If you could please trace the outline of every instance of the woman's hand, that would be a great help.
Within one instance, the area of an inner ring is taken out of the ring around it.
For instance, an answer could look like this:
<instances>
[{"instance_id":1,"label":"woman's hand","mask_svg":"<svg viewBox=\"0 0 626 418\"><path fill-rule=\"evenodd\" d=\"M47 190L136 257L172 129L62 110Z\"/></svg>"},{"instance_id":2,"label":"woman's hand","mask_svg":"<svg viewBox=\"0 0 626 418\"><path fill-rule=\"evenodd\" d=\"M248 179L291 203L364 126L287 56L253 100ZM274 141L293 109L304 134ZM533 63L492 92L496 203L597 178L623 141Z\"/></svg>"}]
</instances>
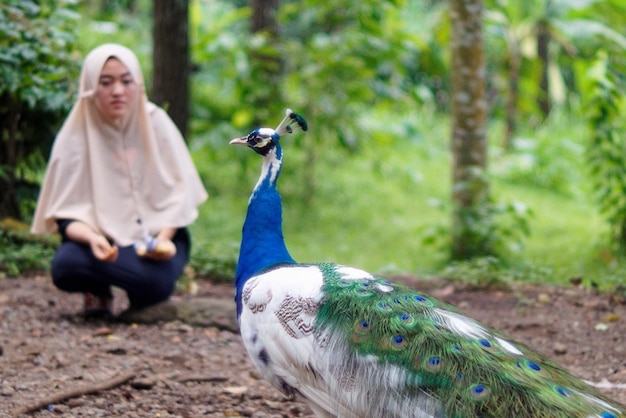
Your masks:
<instances>
[{"instance_id":1,"label":"woman's hand","mask_svg":"<svg viewBox=\"0 0 626 418\"><path fill-rule=\"evenodd\" d=\"M138 255L158 261L164 261L173 258L177 253L176 247L172 240L176 232L176 228L163 228L155 238L158 242L153 251L147 252L144 250L137 251Z\"/></svg>"},{"instance_id":2,"label":"woman's hand","mask_svg":"<svg viewBox=\"0 0 626 418\"><path fill-rule=\"evenodd\" d=\"M99 260L107 262L113 262L117 259L119 251L116 245L112 245L106 237L100 233L96 231L86 224L80 221L72 221L66 228L65 232L68 238L81 243L88 244L90 247L94 256Z\"/></svg>"},{"instance_id":3,"label":"woman's hand","mask_svg":"<svg viewBox=\"0 0 626 418\"><path fill-rule=\"evenodd\" d=\"M119 252L118 247L110 244L108 240L103 236L98 234L93 236L89 243L93 254L99 260L107 262L113 262L117 259Z\"/></svg>"},{"instance_id":4,"label":"woman's hand","mask_svg":"<svg viewBox=\"0 0 626 418\"><path fill-rule=\"evenodd\" d=\"M176 255L176 247L174 243L169 239L165 238L157 237L158 242L154 250L150 252L147 252L143 255L148 258L159 261L163 261L168 260L172 258Z\"/></svg>"}]
</instances>

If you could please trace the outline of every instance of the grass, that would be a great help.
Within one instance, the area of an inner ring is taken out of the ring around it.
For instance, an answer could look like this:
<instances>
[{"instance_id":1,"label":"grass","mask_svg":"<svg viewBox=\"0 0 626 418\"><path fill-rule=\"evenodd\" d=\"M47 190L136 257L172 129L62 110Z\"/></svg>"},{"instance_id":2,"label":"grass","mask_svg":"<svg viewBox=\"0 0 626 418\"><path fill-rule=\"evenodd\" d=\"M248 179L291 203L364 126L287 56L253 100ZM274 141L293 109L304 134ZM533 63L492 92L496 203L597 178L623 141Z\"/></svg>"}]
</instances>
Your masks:
<instances>
[{"instance_id":1,"label":"grass","mask_svg":"<svg viewBox=\"0 0 626 418\"><path fill-rule=\"evenodd\" d=\"M441 273L455 275L446 264L446 253L423 242L424 234L435 226L439 232L449 224L450 162L448 148L449 136L445 117L428 114L411 115L414 135L407 137L399 135L387 140L376 139L381 132L372 127L372 138L363 139L361 151L353 155L334 147L325 150L316 168L317 186L311 203L302 201L311 193L302 189L304 181L300 172L305 161L305 152L287 139L283 142L285 161L279 187L283 195L285 239L292 254L299 262L333 261L380 273L407 272L425 275ZM558 115L531 134L539 145L533 150L543 162L515 171L494 170L492 188L494 199L504 202L519 201L531 209L530 223L531 235L523 240L523 248L507 255L504 269L515 270L501 273L522 280L566 284L571 277L582 277L585 283L607 287L619 284L624 269L621 263L611 257L607 245L607 228L590 194L586 176L583 150L585 129L581 122L565 115ZM197 166L202 173L214 173L209 181L212 197L201 209L200 219L192 226L192 232L203 252L208 242L217 255L224 248L235 257L248 198L259 174L260 158L241 148L216 146L210 162L197 157L207 150L195 152ZM496 167L517 156L494 152L490 164ZM499 128L491 128L494 150ZM559 170L546 170L550 164L558 164ZM580 145L575 152L571 152L571 143Z\"/></svg>"}]
</instances>

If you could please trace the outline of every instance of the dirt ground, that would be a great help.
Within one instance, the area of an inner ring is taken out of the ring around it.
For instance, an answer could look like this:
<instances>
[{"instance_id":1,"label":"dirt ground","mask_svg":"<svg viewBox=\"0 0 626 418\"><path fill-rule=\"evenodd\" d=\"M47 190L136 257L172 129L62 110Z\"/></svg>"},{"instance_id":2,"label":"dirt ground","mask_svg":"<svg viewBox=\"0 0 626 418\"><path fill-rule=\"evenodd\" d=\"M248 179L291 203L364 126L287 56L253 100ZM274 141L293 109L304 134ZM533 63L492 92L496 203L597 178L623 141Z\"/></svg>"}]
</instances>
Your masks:
<instances>
[{"instance_id":1,"label":"dirt ground","mask_svg":"<svg viewBox=\"0 0 626 418\"><path fill-rule=\"evenodd\" d=\"M227 327L195 326L180 320L162 321L151 324L127 324L108 321L85 321L79 314L82 301L80 295L70 295L57 291L45 276L20 279L0 280L0 417L28 416L33 417L224 417L241 416L261 418L311 416L311 412L303 403L287 399L261 378L250 363L236 331ZM454 304L467 314L487 324L503 330L515 339L539 350L584 379L605 385L603 392L626 405L626 301L621 297L597 293L572 285L562 288L523 285L509 291L476 291L440 280L417 281L407 276L396 279ZM173 299L179 302L205 296L209 296L232 301L233 287L200 281L198 295L178 294ZM124 294L116 293L115 312L125 309Z\"/></svg>"}]
</instances>

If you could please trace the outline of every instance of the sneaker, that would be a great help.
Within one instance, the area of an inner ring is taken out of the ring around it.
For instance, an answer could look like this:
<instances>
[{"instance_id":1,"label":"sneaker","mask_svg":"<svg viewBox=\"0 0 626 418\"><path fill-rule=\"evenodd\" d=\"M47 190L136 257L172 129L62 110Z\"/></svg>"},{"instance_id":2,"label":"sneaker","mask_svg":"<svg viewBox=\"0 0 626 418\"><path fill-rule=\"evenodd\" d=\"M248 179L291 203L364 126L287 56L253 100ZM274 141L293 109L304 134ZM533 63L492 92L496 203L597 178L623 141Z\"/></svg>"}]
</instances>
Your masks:
<instances>
[{"instance_id":1,"label":"sneaker","mask_svg":"<svg viewBox=\"0 0 626 418\"><path fill-rule=\"evenodd\" d=\"M112 310L113 302L113 298L109 296L97 296L91 293L86 292L84 295L84 305L83 316L87 319L100 319L109 318L113 317Z\"/></svg>"}]
</instances>

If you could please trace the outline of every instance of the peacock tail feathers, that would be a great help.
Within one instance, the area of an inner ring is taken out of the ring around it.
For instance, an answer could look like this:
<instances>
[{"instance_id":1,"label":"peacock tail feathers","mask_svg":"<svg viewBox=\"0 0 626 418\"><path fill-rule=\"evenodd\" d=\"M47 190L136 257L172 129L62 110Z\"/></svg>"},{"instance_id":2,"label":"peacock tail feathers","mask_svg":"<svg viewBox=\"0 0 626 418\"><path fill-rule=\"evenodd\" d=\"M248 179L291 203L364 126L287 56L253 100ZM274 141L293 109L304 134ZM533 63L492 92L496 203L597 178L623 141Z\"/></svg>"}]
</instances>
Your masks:
<instances>
[{"instance_id":1,"label":"peacock tail feathers","mask_svg":"<svg viewBox=\"0 0 626 418\"><path fill-rule=\"evenodd\" d=\"M316 332L319 339L326 339L328 346L345 347L353 358L375 358L375 367L382 369L392 366L402 371L402 381L397 388L408 397L426 393L441 402L441 410L444 417L598 417L607 418L624 416L624 412L618 406L550 360L499 332L462 315L452 306L407 287L376 277L350 277L343 273L343 268L333 264L319 264L324 276L323 296L316 319Z\"/></svg>"}]
</instances>

